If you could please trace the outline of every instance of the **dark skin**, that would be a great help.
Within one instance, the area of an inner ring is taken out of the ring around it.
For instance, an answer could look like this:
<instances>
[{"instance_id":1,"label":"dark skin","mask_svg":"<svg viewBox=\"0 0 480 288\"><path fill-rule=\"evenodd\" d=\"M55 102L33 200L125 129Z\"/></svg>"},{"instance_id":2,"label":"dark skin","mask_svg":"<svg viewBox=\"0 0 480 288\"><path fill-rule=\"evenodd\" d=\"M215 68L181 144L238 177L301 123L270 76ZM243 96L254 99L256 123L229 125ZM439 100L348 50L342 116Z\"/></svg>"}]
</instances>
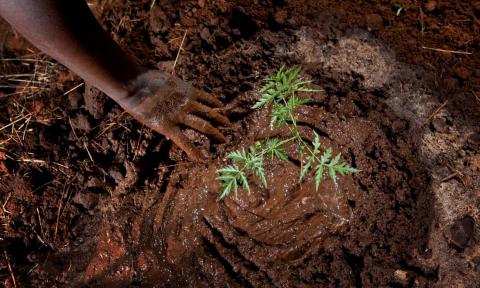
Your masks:
<instances>
[{"instance_id":1,"label":"dark skin","mask_svg":"<svg viewBox=\"0 0 480 288\"><path fill-rule=\"evenodd\" d=\"M194 160L203 160L207 157L187 139L180 127L186 126L202 132L218 141L225 141L224 135L209 122L224 126L230 125L229 120L218 111L222 104L219 100L209 94L195 88L190 84L163 71L149 69L139 64L135 59L124 52L109 36L102 28L93 15L84 0L0 0L0 15L33 44L41 50L66 66L89 83L108 95L137 120L169 138L183 150Z\"/></svg>"}]
</instances>

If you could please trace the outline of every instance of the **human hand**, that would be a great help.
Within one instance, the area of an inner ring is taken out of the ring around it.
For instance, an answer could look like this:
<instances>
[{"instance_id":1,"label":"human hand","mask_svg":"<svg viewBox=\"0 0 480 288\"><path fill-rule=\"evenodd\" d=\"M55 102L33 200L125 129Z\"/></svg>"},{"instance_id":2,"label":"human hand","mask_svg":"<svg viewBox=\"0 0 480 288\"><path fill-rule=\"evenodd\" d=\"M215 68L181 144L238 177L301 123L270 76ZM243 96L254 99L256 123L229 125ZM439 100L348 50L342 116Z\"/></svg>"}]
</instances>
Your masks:
<instances>
[{"instance_id":1,"label":"human hand","mask_svg":"<svg viewBox=\"0 0 480 288\"><path fill-rule=\"evenodd\" d=\"M206 157L190 141L182 132L180 126L187 126L205 134L220 142L225 142L225 136L208 121L224 126L228 126L232 123L217 110L223 106L222 102L211 95L195 88L189 83L178 78L161 71L151 70L141 74L137 79L130 83L128 89L130 95L116 100L120 105L137 120L170 139L184 151L192 160L205 160Z\"/></svg>"}]
</instances>

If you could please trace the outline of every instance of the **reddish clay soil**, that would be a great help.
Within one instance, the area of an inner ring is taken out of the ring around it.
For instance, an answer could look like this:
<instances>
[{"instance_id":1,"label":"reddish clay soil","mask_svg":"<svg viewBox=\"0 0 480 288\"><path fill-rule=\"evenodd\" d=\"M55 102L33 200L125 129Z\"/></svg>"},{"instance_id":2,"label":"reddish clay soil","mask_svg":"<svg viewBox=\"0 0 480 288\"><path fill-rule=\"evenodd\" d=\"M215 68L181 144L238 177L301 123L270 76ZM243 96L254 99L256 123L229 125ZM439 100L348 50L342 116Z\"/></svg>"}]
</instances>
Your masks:
<instances>
[{"instance_id":1,"label":"reddish clay soil","mask_svg":"<svg viewBox=\"0 0 480 288\"><path fill-rule=\"evenodd\" d=\"M88 2L95 14L112 36L147 66L170 71L226 102L225 113L235 125L223 131L229 140L221 145L192 130L185 130L189 138L213 156L206 164L190 163L183 152L164 137L141 126L111 100L33 48L4 24L0 24L0 224L0 286L16 287L480 287L480 57L480 1L208 1L142 1L101 0ZM238 196L217 202L219 188L214 171L225 164L225 154L270 136L287 137L286 131L269 129L267 111L251 111L263 79L283 65L303 65L303 75L324 91L310 95L315 101L299 110L301 136L308 140L317 131L324 147L331 147L362 172L340 178L338 187L326 179L316 193L312 179L298 183L300 159L295 158L295 146L287 147L290 162L266 161L268 190L253 182L251 194L240 189ZM174 63L184 35L183 49Z\"/></svg>"}]
</instances>

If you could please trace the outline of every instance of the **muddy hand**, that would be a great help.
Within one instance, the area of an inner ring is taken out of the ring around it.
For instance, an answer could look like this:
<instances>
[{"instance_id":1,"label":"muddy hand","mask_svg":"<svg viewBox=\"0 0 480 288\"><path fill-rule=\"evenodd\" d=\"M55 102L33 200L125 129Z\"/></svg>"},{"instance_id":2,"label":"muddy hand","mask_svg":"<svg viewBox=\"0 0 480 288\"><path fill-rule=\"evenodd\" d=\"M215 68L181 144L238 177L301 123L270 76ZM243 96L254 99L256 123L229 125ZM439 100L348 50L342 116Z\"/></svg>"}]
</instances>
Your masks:
<instances>
[{"instance_id":1,"label":"muddy hand","mask_svg":"<svg viewBox=\"0 0 480 288\"><path fill-rule=\"evenodd\" d=\"M199 160L205 158L202 154L182 133L180 126L185 125L208 135L219 141L224 141L226 137L212 124L228 125L230 121L215 110L223 104L210 95L194 88L189 84L175 77L160 71L146 69L132 57L124 52L109 36L96 20L85 0L71 0L67 1L53 0L0 0L0 15L35 45L43 51L68 67L89 83L102 91L118 103L138 120L172 140L193 159Z\"/></svg>"},{"instance_id":2,"label":"muddy hand","mask_svg":"<svg viewBox=\"0 0 480 288\"><path fill-rule=\"evenodd\" d=\"M128 97L117 99L117 102L134 117L144 124L169 138L177 145L188 154L189 157L195 160L201 160L206 158L182 132L181 126L189 127L207 135L217 141L221 142L225 142L225 137L215 126L219 125L224 126L230 126L230 121L217 110L224 105L220 101L211 95L195 88L190 84L176 77L161 71L151 70L142 74L136 79L130 83L128 90L131 91Z\"/></svg>"}]
</instances>

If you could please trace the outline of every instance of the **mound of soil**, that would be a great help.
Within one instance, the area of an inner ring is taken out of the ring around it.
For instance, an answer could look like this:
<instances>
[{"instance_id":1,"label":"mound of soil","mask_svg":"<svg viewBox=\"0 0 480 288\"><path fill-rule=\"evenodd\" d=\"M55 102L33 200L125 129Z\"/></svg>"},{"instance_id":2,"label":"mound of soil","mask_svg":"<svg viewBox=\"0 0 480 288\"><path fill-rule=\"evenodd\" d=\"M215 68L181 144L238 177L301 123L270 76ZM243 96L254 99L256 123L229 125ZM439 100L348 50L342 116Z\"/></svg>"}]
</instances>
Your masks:
<instances>
[{"instance_id":1,"label":"mound of soil","mask_svg":"<svg viewBox=\"0 0 480 288\"><path fill-rule=\"evenodd\" d=\"M212 155L211 160L203 164L189 162L184 153L162 136L142 127L107 97L33 50L11 31L0 39L2 58L4 75L22 74L37 75L28 91L11 88L13 80L0 80L8 84L0 98L0 154L0 248L0 280L5 286L60 287L390 287L478 286L480 263L479 229L480 205L479 107L480 75L475 72L478 64L479 5L436 1L418 2L343 1L334 5L328 1L179 1L102 1L89 3L94 13L114 38L148 66L168 70L226 102L225 112L234 126L223 131L229 140L222 145L188 128L185 133L197 145ZM302 74L324 91L310 95L314 101L298 110L301 136L310 141L314 131L321 136L322 147L330 147L361 173L340 177L337 185L325 179L317 193L311 177L299 184L300 159L295 158L295 146L286 147L291 161L266 160L267 189L252 181L250 194L240 189L239 194L218 202L217 169L225 164L225 154L269 137L288 137L287 131L269 129L267 111L251 111L263 79L282 66L302 65ZM405 8L398 16L398 4Z\"/></svg>"}]
</instances>

